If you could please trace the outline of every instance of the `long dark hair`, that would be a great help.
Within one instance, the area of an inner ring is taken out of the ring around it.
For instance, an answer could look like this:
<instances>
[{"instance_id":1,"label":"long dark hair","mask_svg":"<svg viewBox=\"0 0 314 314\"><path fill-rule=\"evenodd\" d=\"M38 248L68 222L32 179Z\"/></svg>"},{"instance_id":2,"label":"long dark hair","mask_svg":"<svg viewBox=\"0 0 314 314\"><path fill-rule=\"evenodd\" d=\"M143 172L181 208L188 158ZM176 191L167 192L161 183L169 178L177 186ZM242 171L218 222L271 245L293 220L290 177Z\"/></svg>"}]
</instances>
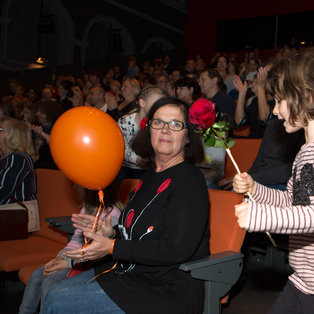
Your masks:
<instances>
[{"instance_id":1,"label":"long dark hair","mask_svg":"<svg viewBox=\"0 0 314 314\"><path fill-rule=\"evenodd\" d=\"M117 179L110 184L110 185L103 189L104 197L104 203L106 207L106 208L116 206L121 209L121 205L118 200L118 188ZM84 189L84 194L83 199L85 208L87 213L90 214L95 215L98 207L99 206L99 202L98 191L96 190L92 190L85 188Z\"/></svg>"},{"instance_id":2,"label":"long dark hair","mask_svg":"<svg viewBox=\"0 0 314 314\"><path fill-rule=\"evenodd\" d=\"M190 123L189 118L189 105L183 101L177 98L168 96L160 99L155 102L148 113L147 120L149 121L153 118L156 111L162 107L168 105L174 106L180 108L184 116L185 121L184 122L187 126L189 140L186 144L184 150L184 160L193 164L203 162L204 160L204 149L203 145L202 140L199 133L197 133L194 125ZM132 143L131 142L131 147L137 155L149 161L147 166L153 167L154 165L153 160L155 153L151 144L150 127L146 126L144 130L140 130L136 135Z\"/></svg>"}]
</instances>

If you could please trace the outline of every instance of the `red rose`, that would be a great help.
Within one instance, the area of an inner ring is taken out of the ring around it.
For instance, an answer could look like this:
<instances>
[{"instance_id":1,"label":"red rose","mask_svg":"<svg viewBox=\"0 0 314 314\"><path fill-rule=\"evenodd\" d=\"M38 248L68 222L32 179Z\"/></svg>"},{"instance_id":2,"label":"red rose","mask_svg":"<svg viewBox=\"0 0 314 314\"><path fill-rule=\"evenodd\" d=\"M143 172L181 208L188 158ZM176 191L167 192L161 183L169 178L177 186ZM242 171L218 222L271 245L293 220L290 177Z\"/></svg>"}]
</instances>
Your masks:
<instances>
[{"instance_id":1,"label":"red rose","mask_svg":"<svg viewBox=\"0 0 314 314\"><path fill-rule=\"evenodd\" d=\"M143 118L140 122L140 126L143 131L144 131L144 130L147 125L147 118Z\"/></svg>"},{"instance_id":2,"label":"red rose","mask_svg":"<svg viewBox=\"0 0 314 314\"><path fill-rule=\"evenodd\" d=\"M189 119L191 123L195 124L198 128L207 129L215 122L216 116L215 107L215 103L209 100L204 98L201 98L194 102L189 111Z\"/></svg>"}]
</instances>

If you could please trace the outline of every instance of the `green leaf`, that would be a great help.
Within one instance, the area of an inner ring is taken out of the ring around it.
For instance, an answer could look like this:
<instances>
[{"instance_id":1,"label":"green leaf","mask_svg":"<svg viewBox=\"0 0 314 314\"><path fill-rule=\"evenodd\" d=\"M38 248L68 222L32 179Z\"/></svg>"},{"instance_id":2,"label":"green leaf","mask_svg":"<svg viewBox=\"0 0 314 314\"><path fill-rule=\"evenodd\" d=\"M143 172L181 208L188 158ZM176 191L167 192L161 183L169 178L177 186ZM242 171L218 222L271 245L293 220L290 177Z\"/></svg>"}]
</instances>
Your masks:
<instances>
[{"instance_id":1,"label":"green leaf","mask_svg":"<svg viewBox=\"0 0 314 314\"><path fill-rule=\"evenodd\" d=\"M221 131L217 131L217 134L223 139L225 139L226 135L226 132L224 131L219 130Z\"/></svg>"},{"instance_id":2,"label":"green leaf","mask_svg":"<svg viewBox=\"0 0 314 314\"><path fill-rule=\"evenodd\" d=\"M206 142L204 142L206 146L210 147L215 145L216 140L215 137L209 137L204 141Z\"/></svg>"},{"instance_id":3,"label":"green leaf","mask_svg":"<svg viewBox=\"0 0 314 314\"><path fill-rule=\"evenodd\" d=\"M216 148L220 148L224 147L224 140L218 139L217 139L213 146Z\"/></svg>"},{"instance_id":4,"label":"green leaf","mask_svg":"<svg viewBox=\"0 0 314 314\"><path fill-rule=\"evenodd\" d=\"M218 121L220 122L215 122L212 126L212 127L222 129L222 128L226 128L229 129L231 125L231 123L227 121Z\"/></svg>"},{"instance_id":5,"label":"green leaf","mask_svg":"<svg viewBox=\"0 0 314 314\"><path fill-rule=\"evenodd\" d=\"M235 144L235 143L234 139L228 139L227 143L227 147L230 148Z\"/></svg>"}]
</instances>

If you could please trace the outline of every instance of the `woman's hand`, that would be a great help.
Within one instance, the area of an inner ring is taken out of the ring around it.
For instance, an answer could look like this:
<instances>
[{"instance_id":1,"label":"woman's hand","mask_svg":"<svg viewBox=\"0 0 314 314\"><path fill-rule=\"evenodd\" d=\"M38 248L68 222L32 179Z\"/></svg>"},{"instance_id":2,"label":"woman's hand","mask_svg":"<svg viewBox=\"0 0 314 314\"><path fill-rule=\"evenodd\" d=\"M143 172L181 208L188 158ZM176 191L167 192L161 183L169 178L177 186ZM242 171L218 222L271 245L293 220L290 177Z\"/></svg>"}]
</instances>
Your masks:
<instances>
[{"instance_id":1,"label":"woman's hand","mask_svg":"<svg viewBox=\"0 0 314 314\"><path fill-rule=\"evenodd\" d=\"M95 220L95 216L91 215L83 214L73 214L71 219L74 223L73 226L83 231L84 232L91 232ZM115 231L112 227L111 222L111 216L109 213L101 223L99 227L97 228L96 233L97 234L107 237L114 237L115 235Z\"/></svg>"},{"instance_id":2,"label":"woman's hand","mask_svg":"<svg viewBox=\"0 0 314 314\"><path fill-rule=\"evenodd\" d=\"M235 205L235 215L238 219L238 223L241 228L245 228L246 223L248 215L248 212L249 204L245 202L240 203L242 204Z\"/></svg>"},{"instance_id":3,"label":"woman's hand","mask_svg":"<svg viewBox=\"0 0 314 314\"><path fill-rule=\"evenodd\" d=\"M235 192L243 194L248 192L251 194L253 194L255 187L255 182L251 176L248 173L244 172L245 173L238 174L237 173L233 179L233 188Z\"/></svg>"},{"instance_id":4,"label":"woman's hand","mask_svg":"<svg viewBox=\"0 0 314 314\"><path fill-rule=\"evenodd\" d=\"M234 85L239 92L240 93L246 94L247 93L248 85L246 81L243 84L241 79L240 76L236 75L234 75L233 81Z\"/></svg>"},{"instance_id":5,"label":"woman's hand","mask_svg":"<svg viewBox=\"0 0 314 314\"><path fill-rule=\"evenodd\" d=\"M118 104L116 99L115 96L108 92L105 95L105 101L107 105L109 110L113 110L118 107Z\"/></svg>"},{"instance_id":6,"label":"woman's hand","mask_svg":"<svg viewBox=\"0 0 314 314\"><path fill-rule=\"evenodd\" d=\"M89 244L84 248L80 248L75 250L71 250L63 252L64 255L73 259L83 260L93 260L101 258L109 254L110 254L111 249L113 244L113 240L98 234L93 233L89 232L84 232L84 236L92 240L91 244Z\"/></svg>"},{"instance_id":7,"label":"woman's hand","mask_svg":"<svg viewBox=\"0 0 314 314\"><path fill-rule=\"evenodd\" d=\"M166 89L169 95L173 97L175 97L175 89L169 81L166 86Z\"/></svg>"},{"instance_id":8,"label":"woman's hand","mask_svg":"<svg viewBox=\"0 0 314 314\"><path fill-rule=\"evenodd\" d=\"M256 82L258 87L262 87L264 88L266 84L268 72L265 67L260 67L257 73L257 80Z\"/></svg>"},{"instance_id":9,"label":"woman's hand","mask_svg":"<svg viewBox=\"0 0 314 314\"><path fill-rule=\"evenodd\" d=\"M44 273L43 271L44 276L47 276L58 271L69 268L68 267L67 265L67 261L60 256L57 256L57 257L46 263L44 267Z\"/></svg>"}]
</instances>

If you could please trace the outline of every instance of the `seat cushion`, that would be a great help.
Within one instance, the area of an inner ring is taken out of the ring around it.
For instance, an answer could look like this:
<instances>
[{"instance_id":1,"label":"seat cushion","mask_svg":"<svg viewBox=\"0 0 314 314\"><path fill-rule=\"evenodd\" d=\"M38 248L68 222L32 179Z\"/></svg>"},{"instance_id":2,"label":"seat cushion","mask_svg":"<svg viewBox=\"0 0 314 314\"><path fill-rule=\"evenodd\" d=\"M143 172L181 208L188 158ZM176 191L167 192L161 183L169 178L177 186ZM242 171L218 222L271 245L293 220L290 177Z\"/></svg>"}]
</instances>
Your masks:
<instances>
[{"instance_id":1,"label":"seat cushion","mask_svg":"<svg viewBox=\"0 0 314 314\"><path fill-rule=\"evenodd\" d=\"M4 241L0 241L0 271L4 271L9 272L18 270L24 266L27 266L37 264L41 264L45 263L56 256L59 251L64 248L64 243L59 242L45 238L37 235L31 234L27 239L17 240Z\"/></svg>"},{"instance_id":2,"label":"seat cushion","mask_svg":"<svg viewBox=\"0 0 314 314\"><path fill-rule=\"evenodd\" d=\"M44 264L36 264L32 265L23 267L19 270L18 275L19 279L26 285L33 271L43 265Z\"/></svg>"}]
</instances>

